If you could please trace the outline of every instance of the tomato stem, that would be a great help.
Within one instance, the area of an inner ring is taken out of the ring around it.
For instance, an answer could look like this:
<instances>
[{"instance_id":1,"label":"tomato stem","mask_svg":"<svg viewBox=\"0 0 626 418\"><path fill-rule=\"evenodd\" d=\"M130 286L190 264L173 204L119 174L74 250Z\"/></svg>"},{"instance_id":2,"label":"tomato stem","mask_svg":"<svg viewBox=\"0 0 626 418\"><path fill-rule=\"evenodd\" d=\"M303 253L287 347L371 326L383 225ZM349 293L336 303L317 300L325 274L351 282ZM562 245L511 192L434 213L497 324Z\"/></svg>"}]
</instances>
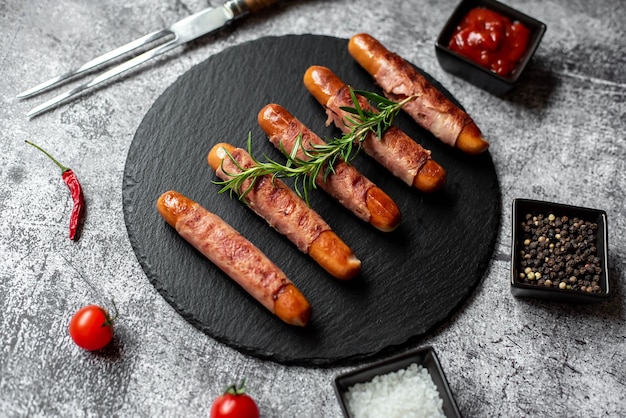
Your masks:
<instances>
[{"instance_id":1,"label":"tomato stem","mask_svg":"<svg viewBox=\"0 0 626 418\"><path fill-rule=\"evenodd\" d=\"M242 395L246 393L245 390L245 386L246 378L244 377L238 387L236 384L229 385L224 392L224 394L238 395Z\"/></svg>"},{"instance_id":2,"label":"tomato stem","mask_svg":"<svg viewBox=\"0 0 626 418\"><path fill-rule=\"evenodd\" d=\"M114 314L115 315L111 316L105 311L106 320L103 324L102 327L108 326L112 326L115 321L117 320L118 316L119 313L116 305L114 300L112 299L111 298L111 303L113 306L114 310Z\"/></svg>"}]
</instances>

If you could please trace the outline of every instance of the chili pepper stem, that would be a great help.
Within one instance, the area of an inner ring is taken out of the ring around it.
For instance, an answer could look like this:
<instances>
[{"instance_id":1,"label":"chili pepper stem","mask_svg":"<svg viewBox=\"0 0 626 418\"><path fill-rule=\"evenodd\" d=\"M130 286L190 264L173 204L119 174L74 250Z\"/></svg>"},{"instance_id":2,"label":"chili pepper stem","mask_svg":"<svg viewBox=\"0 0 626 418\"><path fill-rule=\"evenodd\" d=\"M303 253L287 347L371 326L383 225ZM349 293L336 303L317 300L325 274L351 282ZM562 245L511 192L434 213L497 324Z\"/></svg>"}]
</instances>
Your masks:
<instances>
[{"instance_id":1,"label":"chili pepper stem","mask_svg":"<svg viewBox=\"0 0 626 418\"><path fill-rule=\"evenodd\" d=\"M36 148L42 152L52 160L62 171L63 172L65 172L69 170L69 168L63 165L50 154L45 150L36 144L27 140L25 142L30 145L31 145Z\"/></svg>"}]
</instances>

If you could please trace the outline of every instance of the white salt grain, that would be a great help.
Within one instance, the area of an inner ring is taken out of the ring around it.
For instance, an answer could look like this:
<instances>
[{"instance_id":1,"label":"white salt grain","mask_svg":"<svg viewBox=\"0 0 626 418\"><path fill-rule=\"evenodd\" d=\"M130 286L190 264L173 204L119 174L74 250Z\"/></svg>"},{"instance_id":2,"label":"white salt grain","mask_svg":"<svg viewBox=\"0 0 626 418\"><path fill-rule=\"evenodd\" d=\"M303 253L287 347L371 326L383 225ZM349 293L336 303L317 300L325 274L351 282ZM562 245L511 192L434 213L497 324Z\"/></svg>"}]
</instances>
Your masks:
<instances>
[{"instance_id":1,"label":"white salt grain","mask_svg":"<svg viewBox=\"0 0 626 418\"><path fill-rule=\"evenodd\" d=\"M443 402L433 381L428 371L420 365L413 363L408 368L382 375L375 376L370 382L356 384L349 388L346 394L347 405L350 412L354 418L404 418L408 417L425 418L445 417L442 406Z\"/></svg>"}]
</instances>

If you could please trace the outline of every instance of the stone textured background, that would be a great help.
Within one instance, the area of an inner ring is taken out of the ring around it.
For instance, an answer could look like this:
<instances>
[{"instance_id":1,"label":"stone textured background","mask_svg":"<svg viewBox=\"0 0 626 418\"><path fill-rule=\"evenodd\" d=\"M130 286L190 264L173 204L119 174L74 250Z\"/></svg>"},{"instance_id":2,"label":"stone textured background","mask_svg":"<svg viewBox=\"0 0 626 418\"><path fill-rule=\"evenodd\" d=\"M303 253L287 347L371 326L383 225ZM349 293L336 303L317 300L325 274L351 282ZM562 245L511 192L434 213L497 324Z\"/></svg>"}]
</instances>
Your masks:
<instances>
[{"instance_id":1,"label":"stone textured background","mask_svg":"<svg viewBox=\"0 0 626 418\"><path fill-rule=\"evenodd\" d=\"M503 195L502 225L492 263L483 282L453 318L421 342L436 348L459 407L465 416L626 416L626 326L624 304L626 244L626 128L626 10L620 0L510 0L506 3L545 22L549 28L521 87L499 99L442 71L435 58L433 41L457 2L453 0L403 1L302 0L288 1L154 61L120 80L30 121L24 113L52 93L33 100L16 100L19 92L125 42L162 27L206 6L204 0L174 1L0 0L0 138L0 416L207 416L213 398L232 381L247 375L249 389L266 417L333 417L341 415L331 383L335 375L351 368L314 369L285 366L248 357L214 341L192 327L169 306L148 282L129 245L122 212L121 185L126 153L142 117L164 89L195 64L228 47L266 35L313 33L347 38L360 31L369 32L438 79L470 112L489 140ZM514 299L509 292L510 202L520 196L602 209L608 212L611 276L615 293L610 301L596 306L572 306ZM113 297L121 313L114 343L100 354L85 353L73 344L65 331L71 314L85 303L105 303ZM74 169L84 184L88 210L82 237L77 243L67 240L67 217L72 202L54 166L23 140L28 139L41 144Z\"/></svg>"}]
</instances>

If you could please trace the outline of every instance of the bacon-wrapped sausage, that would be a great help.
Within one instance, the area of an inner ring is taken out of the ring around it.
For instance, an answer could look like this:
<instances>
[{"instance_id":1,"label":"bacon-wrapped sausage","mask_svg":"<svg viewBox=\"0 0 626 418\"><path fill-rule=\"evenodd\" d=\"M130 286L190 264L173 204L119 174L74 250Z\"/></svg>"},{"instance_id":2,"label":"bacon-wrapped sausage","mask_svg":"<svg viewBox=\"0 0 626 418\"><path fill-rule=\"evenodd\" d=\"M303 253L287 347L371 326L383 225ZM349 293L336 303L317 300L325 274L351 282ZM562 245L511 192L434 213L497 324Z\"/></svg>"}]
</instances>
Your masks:
<instances>
[{"instance_id":1,"label":"bacon-wrapped sausage","mask_svg":"<svg viewBox=\"0 0 626 418\"><path fill-rule=\"evenodd\" d=\"M415 94L418 98L406 104L403 108L418 124L428 130L443 142L470 154L478 154L483 152L490 146L484 139L480 130L470 116L455 105L448 99L408 62L398 55L386 49L378 40L367 34L357 34L350 39L348 49L353 58L369 73L390 99L400 101Z\"/></svg>"},{"instance_id":2,"label":"bacon-wrapped sausage","mask_svg":"<svg viewBox=\"0 0 626 418\"><path fill-rule=\"evenodd\" d=\"M399 225L401 217L400 212L396 204L385 192L364 176L352 165L339 161L333 168L333 172L326 176L323 169L316 179L316 184L361 219L382 231L392 231ZM301 145L306 149L312 149L315 144L324 144L323 140L281 106L276 104L268 104L258 113L258 122L276 148L290 154L298 142L298 138L301 137ZM307 161L309 157L299 148L296 152L296 158Z\"/></svg>"},{"instance_id":3,"label":"bacon-wrapped sausage","mask_svg":"<svg viewBox=\"0 0 626 418\"><path fill-rule=\"evenodd\" d=\"M324 220L321 216L281 180L273 178L269 174L255 179L249 178L244 181L239 190L234 191L240 195L245 192L244 200L253 211L267 221L269 225L285 236L304 253L309 255L332 276L342 280L354 278L361 271L361 262ZM221 143L214 146L208 155L208 163L221 180L227 180L256 164L247 151L225 143Z\"/></svg>"},{"instance_id":4,"label":"bacon-wrapped sausage","mask_svg":"<svg viewBox=\"0 0 626 418\"><path fill-rule=\"evenodd\" d=\"M431 152L417 143L396 126L391 126L383 133L382 138L378 138L374 133L369 133L362 143L363 150L408 185L412 185L424 192L432 192L442 187L446 178L446 172L441 166L431 158ZM354 128L349 119L355 118L341 107L354 107L349 88L343 81L328 68L320 66L311 66L304 75L304 84L309 91L326 109L328 116L328 123L332 122L346 134ZM364 97L357 96L361 108L368 111L372 108Z\"/></svg>"},{"instance_id":5,"label":"bacon-wrapped sausage","mask_svg":"<svg viewBox=\"0 0 626 418\"><path fill-rule=\"evenodd\" d=\"M187 241L242 287L261 304L288 324L300 326L306 326L311 316L311 307L306 298L286 276L284 272L277 266L260 250L223 220L186 196L174 191L168 191L160 196L156 205L159 212L168 224L175 228L179 235Z\"/></svg>"}]
</instances>

